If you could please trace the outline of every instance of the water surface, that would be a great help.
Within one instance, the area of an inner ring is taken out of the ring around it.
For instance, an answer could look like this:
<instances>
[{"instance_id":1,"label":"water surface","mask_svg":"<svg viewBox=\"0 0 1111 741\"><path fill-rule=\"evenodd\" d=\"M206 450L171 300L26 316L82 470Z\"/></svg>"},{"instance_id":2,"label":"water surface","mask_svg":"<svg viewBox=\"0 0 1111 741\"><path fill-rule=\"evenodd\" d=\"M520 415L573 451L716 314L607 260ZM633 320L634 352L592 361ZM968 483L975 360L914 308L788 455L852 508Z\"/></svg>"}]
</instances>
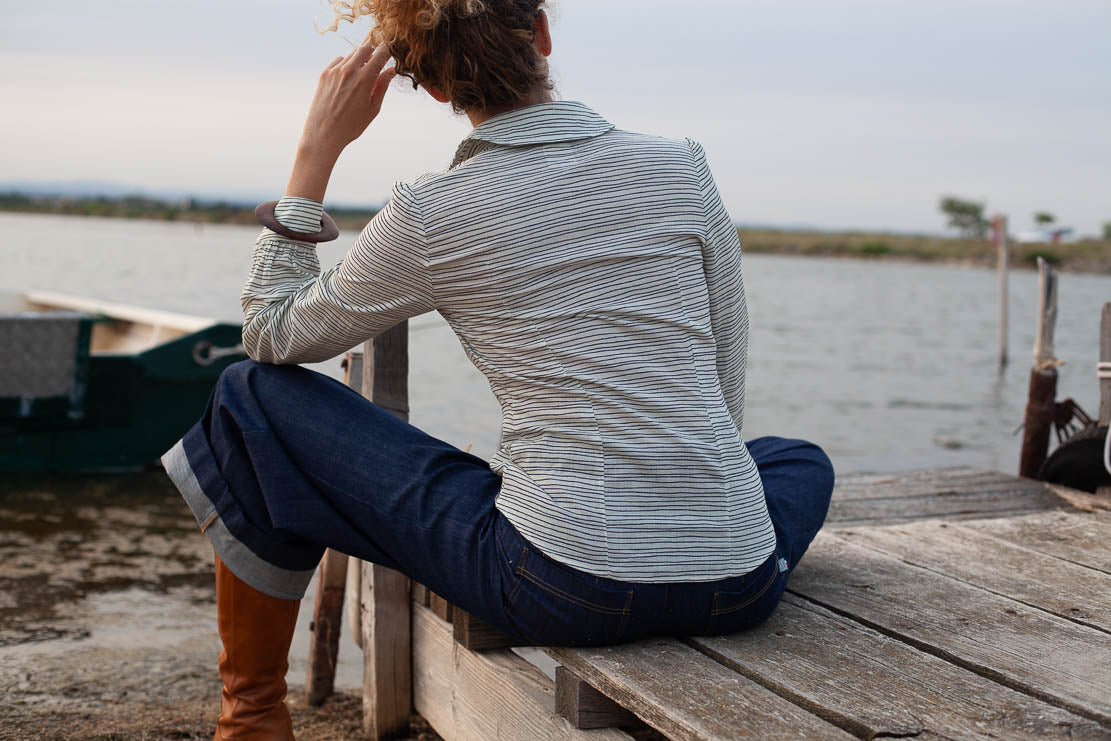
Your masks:
<instances>
[{"instance_id":1,"label":"water surface","mask_svg":"<svg viewBox=\"0 0 1111 741\"><path fill-rule=\"evenodd\" d=\"M828 450L838 470L895 470L968 464L1016 472L1021 439L1014 433L1022 421L1035 327L1037 274L1016 270L1011 277L1011 364L1001 375L997 369L999 301L996 274L987 270L940 265L753 255L744 259L745 280L752 322L744 436L775 435L810 438ZM239 298L258 228L1 213L0 290L46 289L241 322ZM497 446L499 409L483 377L469 363L447 325L434 313L412 320L411 399L413 423L443 439L489 458ZM1111 297L1111 276L1065 274L1060 277L1057 355L1068 363L1061 370L1058 396L1073 396L1093 415L1099 402L1095 374L1100 306ZM319 248L323 265L340 260L354 234ZM337 360L312 367L339 377Z\"/></svg>"}]
</instances>

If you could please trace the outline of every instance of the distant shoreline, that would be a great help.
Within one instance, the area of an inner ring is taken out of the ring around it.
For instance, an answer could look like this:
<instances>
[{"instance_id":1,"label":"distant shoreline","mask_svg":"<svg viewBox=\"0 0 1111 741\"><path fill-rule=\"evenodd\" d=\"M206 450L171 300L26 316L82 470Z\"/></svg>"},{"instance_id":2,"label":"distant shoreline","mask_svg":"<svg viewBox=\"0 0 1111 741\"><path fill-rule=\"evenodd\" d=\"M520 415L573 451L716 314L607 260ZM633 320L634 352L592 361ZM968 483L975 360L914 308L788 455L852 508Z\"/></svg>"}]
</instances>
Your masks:
<instances>
[{"instance_id":1,"label":"distant shoreline","mask_svg":"<svg viewBox=\"0 0 1111 741\"><path fill-rule=\"evenodd\" d=\"M998 258L996 246L987 240L981 240L884 233L848 232L838 233L782 230L748 229L741 227L738 231L744 252L748 254L767 254L834 257L877 260L891 260L953 264L981 267L996 267ZM1039 256L1061 271L1082 273L1111 274L1111 241L1090 240L1063 244L1037 243L1011 243L1011 266L1017 268L1035 268Z\"/></svg>"},{"instance_id":2,"label":"distant shoreline","mask_svg":"<svg viewBox=\"0 0 1111 741\"><path fill-rule=\"evenodd\" d=\"M115 198L102 197L33 196L20 193L0 193L0 212L147 220L151 221L211 224L258 225L253 205L224 201L208 201L197 199L183 199L179 201L166 201L139 196ZM343 229L360 229L378 212L377 208L337 208L329 205L328 212Z\"/></svg>"},{"instance_id":3,"label":"distant shoreline","mask_svg":"<svg viewBox=\"0 0 1111 741\"><path fill-rule=\"evenodd\" d=\"M751 229L740 226L738 233L745 253L846 258L853 259L951 264L994 268L997 260L996 247L988 241L980 240L871 232L824 232L801 230ZM0 212L132 219L166 222L254 226L258 224L252 207L224 202L187 201L172 203L142 198L49 198L24 196L19 194L0 194ZM1046 243L1012 243L1012 267L1033 268L1039 255L1062 271L1082 273L1111 274L1111 241L1091 240L1057 245ZM328 211L343 231L360 231L378 210L329 207Z\"/></svg>"}]
</instances>

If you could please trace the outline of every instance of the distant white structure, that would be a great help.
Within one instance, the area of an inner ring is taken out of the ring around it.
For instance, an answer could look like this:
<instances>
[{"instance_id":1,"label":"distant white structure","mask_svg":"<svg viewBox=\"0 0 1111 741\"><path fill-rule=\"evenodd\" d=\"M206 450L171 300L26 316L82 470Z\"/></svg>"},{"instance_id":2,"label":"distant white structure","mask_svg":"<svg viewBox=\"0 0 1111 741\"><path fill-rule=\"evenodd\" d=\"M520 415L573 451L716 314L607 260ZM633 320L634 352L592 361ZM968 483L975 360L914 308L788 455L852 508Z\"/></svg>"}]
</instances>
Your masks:
<instances>
[{"instance_id":1,"label":"distant white structure","mask_svg":"<svg viewBox=\"0 0 1111 741\"><path fill-rule=\"evenodd\" d=\"M1015 234L1013 238L1017 243L1060 243L1076 241L1075 228L1052 224L1042 228L1036 228Z\"/></svg>"}]
</instances>

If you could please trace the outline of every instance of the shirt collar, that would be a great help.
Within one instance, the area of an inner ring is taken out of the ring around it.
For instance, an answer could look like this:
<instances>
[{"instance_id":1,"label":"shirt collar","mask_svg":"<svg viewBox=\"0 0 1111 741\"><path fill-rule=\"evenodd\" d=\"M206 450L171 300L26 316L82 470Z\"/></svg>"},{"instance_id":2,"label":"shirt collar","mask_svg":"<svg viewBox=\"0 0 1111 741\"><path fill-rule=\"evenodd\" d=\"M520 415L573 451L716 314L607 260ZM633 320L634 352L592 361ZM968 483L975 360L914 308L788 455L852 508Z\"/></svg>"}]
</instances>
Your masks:
<instances>
[{"instance_id":1,"label":"shirt collar","mask_svg":"<svg viewBox=\"0 0 1111 741\"><path fill-rule=\"evenodd\" d=\"M616 127L583 103L576 101L551 101L515 109L494 116L475 127L459 146L451 166L455 166L478 153L493 146L516 147L547 143L572 141L596 137Z\"/></svg>"}]
</instances>

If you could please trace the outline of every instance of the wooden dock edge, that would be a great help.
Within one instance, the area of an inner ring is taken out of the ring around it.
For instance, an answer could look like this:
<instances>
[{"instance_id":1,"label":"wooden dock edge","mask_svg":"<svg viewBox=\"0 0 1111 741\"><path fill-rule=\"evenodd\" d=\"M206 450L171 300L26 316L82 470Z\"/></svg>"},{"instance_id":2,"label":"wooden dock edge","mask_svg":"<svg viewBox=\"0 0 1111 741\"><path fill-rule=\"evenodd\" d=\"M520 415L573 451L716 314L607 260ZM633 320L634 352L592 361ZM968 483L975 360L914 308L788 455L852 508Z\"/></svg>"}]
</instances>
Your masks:
<instances>
[{"instance_id":1,"label":"wooden dock edge","mask_svg":"<svg viewBox=\"0 0 1111 741\"><path fill-rule=\"evenodd\" d=\"M576 729L555 711L555 683L534 666L507 649L479 653L465 649L454 640L452 625L440 619L426 606L412 604L413 700L415 709L445 741L474 741L497 738L615 741L631 741L631 736L612 728L587 731Z\"/></svg>"}]
</instances>

